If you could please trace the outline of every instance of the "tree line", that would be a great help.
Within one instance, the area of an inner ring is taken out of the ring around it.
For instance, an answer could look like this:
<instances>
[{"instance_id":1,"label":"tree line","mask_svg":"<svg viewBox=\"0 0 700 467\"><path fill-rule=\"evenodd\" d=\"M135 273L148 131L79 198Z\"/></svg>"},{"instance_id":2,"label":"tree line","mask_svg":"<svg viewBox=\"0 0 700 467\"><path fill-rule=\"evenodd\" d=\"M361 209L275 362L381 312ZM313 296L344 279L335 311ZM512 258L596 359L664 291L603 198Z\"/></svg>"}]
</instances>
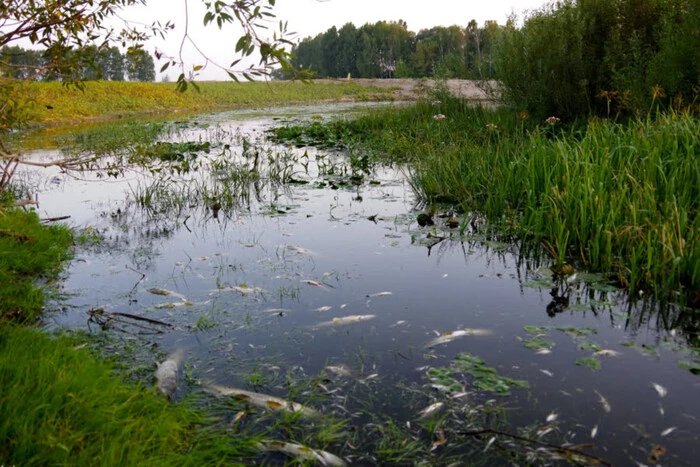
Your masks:
<instances>
[{"instance_id":1,"label":"tree line","mask_svg":"<svg viewBox=\"0 0 700 467\"><path fill-rule=\"evenodd\" d=\"M487 21L481 28L473 19L465 28L455 25L447 27L440 26L421 30L417 33L410 31L405 21L382 21L357 27L350 22L338 29L334 26L313 38L307 37L292 48L292 63L296 69L307 71L317 78L359 77L364 78L414 78L440 76L446 78L479 79L490 79L495 76L494 53L496 38L503 27L492 21ZM284 79L290 76L278 70L273 76Z\"/></svg>"},{"instance_id":2,"label":"tree line","mask_svg":"<svg viewBox=\"0 0 700 467\"><path fill-rule=\"evenodd\" d=\"M3 46L0 50L0 76L21 80L40 81L54 81L68 79L74 81L82 80L135 81L151 82L155 80L155 65L153 57L143 49L133 49L123 54L117 46L101 47L90 45L82 48L69 51L60 51L61 59L65 61L68 65L58 70L50 64L56 59L56 55L60 52L50 48L41 50L27 49L17 46Z\"/></svg>"}]
</instances>

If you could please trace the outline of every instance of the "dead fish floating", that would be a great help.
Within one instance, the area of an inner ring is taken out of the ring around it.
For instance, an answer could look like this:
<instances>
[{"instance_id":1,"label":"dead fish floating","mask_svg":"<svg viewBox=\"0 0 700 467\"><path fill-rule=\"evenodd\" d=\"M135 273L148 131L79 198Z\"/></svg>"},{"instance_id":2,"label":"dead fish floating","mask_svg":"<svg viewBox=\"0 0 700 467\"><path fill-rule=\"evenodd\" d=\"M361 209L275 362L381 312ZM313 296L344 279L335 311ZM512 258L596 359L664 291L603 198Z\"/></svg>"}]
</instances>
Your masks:
<instances>
[{"instance_id":1,"label":"dead fish floating","mask_svg":"<svg viewBox=\"0 0 700 467\"><path fill-rule=\"evenodd\" d=\"M252 405L267 410L278 412L298 413L308 418L313 418L319 416L318 412L299 403L285 400L280 398L268 395L220 385L209 385L204 389L210 393L219 396L231 396L237 399L243 400Z\"/></svg>"},{"instance_id":2,"label":"dead fish floating","mask_svg":"<svg viewBox=\"0 0 700 467\"><path fill-rule=\"evenodd\" d=\"M301 460L310 461L314 461L323 466L334 467L342 467L348 464L340 458L332 454L325 451L313 449L303 445L271 440L266 440L259 443L261 449L265 451L273 451L282 453Z\"/></svg>"},{"instance_id":3,"label":"dead fish floating","mask_svg":"<svg viewBox=\"0 0 700 467\"><path fill-rule=\"evenodd\" d=\"M159 364L155 374L158 389L167 397L171 398L177 388L179 380L179 369L184 357L184 351L178 350L161 363Z\"/></svg>"},{"instance_id":4,"label":"dead fish floating","mask_svg":"<svg viewBox=\"0 0 700 467\"><path fill-rule=\"evenodd\" d=\"M342 317L337 317L330 321L323 322L316 325L315 327L326 327L359 323L373 319L377 316L369 313L368 315L350 315Z\"/></svg>"},{"instance_id":5,"label":"dead fish floating","mask_svg":"<svg viewBox=\"0 0 700 467\"><path fill-rule=\"evenodd\" d=\"M379 292L367 295L368 298L370 298L388 296L392 295L392 292L388 291L381 291L383 292Z\"/></svg>"},{"instance_id":6,"label":"dead fish floating","mask_svg":"<svg viewBox=\"0 0 700 467\"><path fill-rule=\"evenodd\" d=\"M459 330L446 332L442 334L438 337L429 342L426 346L426 348L430 348L439 345L451 342L459 338L466 336L484 336L493 334L491 330L481 329L461 329Z\"/></svg>"},{"instance_id":7,"label":"dead fish floating","mask_svg":"<svg viewBox=\"0 0 700 467\"><path fill-rule=\"evenodd\" d=\"M226 287L220 288L209 294L212 295L216 293L227 292L236 292L244 295L257 294L255 293L261 294L265 293L265 290L259 287L252 287L242 284L238 286Z\"/></svg>"},{"instance_id":8,"label":"dead fish floating","mask_svg":"<svg viewBox=\"0 0 700 467\"><path fill-rule=\"evenodd\" d=\"M419 419L424 419L439 411L444 405L444 403L442 402L436 402L423 409L419 414L418 420Z\"/></svg>"},{"instance_id":9,"label":"dead fish floating","mask_svg":"<svg viewBox=\"0 0 700 467\"><path fill-rule=\"evenodd\" d=\"M176 292L165 289L153 287L154 288L151 288L147 289L148 292L155 295L166 296L172 296L180 298L182 301L187 302L187 300L185 296Z\"/></svg>"}]
</instances>

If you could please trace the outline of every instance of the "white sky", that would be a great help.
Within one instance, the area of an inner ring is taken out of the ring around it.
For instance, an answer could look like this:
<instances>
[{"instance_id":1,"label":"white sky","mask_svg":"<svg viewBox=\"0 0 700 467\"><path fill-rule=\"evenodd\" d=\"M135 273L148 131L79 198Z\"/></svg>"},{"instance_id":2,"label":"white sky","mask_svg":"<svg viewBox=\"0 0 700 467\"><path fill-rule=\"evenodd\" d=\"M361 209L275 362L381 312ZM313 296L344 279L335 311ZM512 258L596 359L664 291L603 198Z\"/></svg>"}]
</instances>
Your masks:
<instances>
[{"instance_id":1,"label":"white sky","mask_svg":"<svg viewBox=\"0 0 700 467\"><path fill-rule=\"evenodd\" d=\"M399 0L278 0L274 10L278 20L288 21L288 31L297 33L298 40L324 32L332 26L340 27L351 21L357 28L369 22L405 20L409 29L414 32L435 26L467 25L473 18L480 26L487 20L494 20L503 25L512 12L521 16L524 11L539 8L550 1L544 0L432 0L425 1ZM202 21L205 11L202 0L189 0L189 33L203 52L213 60L223 65L228 65L235 59L234 48L240 32L228 24L221 32L214 24L203 28ZM166 41L154 40L147 46L151 50L157 48L171 56L178 57L185 21L185 0L148 0L148 7L133 7L121 13L124 18L149 24L155 20L175 22L177 28L168 34ZM210 64L198 74L197 80L223 80L228 78L224 72ZM183 55L186 66L185 70L190 70L195 65L204 65L205 61L190 46L186 46ZM179 70L168 70L169 77L174 80ZM164 62L157 62L157 71ZM275 21L271 30L278 29Z\"/></svg>"}]
</instances>

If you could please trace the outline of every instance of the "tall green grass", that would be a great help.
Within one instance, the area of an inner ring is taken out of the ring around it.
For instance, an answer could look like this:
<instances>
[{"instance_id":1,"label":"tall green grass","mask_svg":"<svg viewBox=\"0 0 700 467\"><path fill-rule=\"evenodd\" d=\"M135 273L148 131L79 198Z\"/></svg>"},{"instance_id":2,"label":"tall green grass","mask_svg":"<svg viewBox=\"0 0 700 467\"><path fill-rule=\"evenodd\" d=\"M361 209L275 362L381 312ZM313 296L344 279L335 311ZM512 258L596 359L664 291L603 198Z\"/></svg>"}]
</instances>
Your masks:
<instances>
[{"instance_id":1,"label":"tall green grass","mask_svg":"<svg viewBox=\"0 0 700 467\"><path fill-rule=\"evenodd\" d=\"M458 200L468 210L479 212L526 241L543 246L559 263L574 262L589 269L609 272L632 291L642 288L650 288L661 294L682 288L693 291L700 288L700 221L697 214L700 199L700 119L685 113L666 113L621 124L596 119L562 128L560 123L549 124L505 108L492 110L470 107L456 99L442 98L439 103L423 102L413 107L383 111L343 124L335 131L354 135L379 158L408 162L410 182L421 199L429 202L444 199Z\"/></svg>"},{"instance_id":2,"label":"tall green grass","mask_svg":"<svg viewBox=\"0 0 700 467\"><path fill-rule=\"evenodd\" d=\"M0 326L3 319L9 319L20 322L33 321L41 313L44 301L44 295L37 282L39 276L51 277L62 262L70 256L68 250L72 242L72 234L65 226L40 226L38 215L32 212L27 212L16 209L4 208L0 205Z\"/></svg>"},{"instance_id":3,"label":"tall green grass","mask_svg":"<svg viewBox=\"0 0 700 467\"><path fill-rule=\"evenodd\" d=\"M5 326L0 329L0 384L3 389L0 410L0 459L8 465L205 465L233 464L241 455L256 455L255 443L259 440L249 435L227 437L221 428L217 434L201 429L205 421L202 415L183 404L174 404L154 395L153 391L132 383L127 384L116 378L111 366L99 360L68 337L54 338L30 329Z\"/></svg>"}]
</instances>

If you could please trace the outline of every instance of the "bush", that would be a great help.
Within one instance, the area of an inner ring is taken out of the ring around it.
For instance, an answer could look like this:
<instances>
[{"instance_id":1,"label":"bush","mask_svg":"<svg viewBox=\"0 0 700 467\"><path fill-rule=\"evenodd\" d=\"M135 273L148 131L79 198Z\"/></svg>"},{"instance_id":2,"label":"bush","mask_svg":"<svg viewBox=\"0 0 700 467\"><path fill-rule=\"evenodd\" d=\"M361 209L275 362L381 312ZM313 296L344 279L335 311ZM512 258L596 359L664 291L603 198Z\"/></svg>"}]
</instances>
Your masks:
<instances>
[{"instance_id":1,"label":"bush","mask_svg":"<svg viewBox=\"0 0 700 467\"><path fill-rule=\"evenodd\" d=\"M692 0L564 0L535 11L526 18L522 28L516 28L512 19L501 35L496 52L497 77L504 84L504 98L508 103L542 118L552 115L567 118L593 113L603 116L630 115L644 115L657 106L696 107L700 70L700 2Z\"/></svg>"}]
</instances>

